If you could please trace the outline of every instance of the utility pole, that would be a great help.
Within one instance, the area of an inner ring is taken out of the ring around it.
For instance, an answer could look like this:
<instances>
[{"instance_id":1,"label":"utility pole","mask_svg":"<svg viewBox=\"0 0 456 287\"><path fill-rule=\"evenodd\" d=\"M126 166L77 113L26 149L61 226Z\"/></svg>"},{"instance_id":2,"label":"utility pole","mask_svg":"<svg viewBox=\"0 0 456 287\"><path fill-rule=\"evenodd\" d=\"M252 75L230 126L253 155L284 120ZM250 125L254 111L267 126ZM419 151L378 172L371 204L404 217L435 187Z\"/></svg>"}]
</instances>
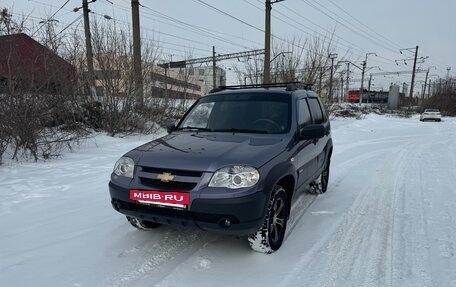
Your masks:
<instances>
[{"instance_id":1,"label":"utility pole","mask_svg":"<svg viewBox=\"0 0 456 287\"><path fill-rule=\"evenodd\" d=\"M343 73L340 74L341 85L340 87L341 91L340 96L341 94L340 99L340 101L338 99L338 103L339 102L342 102L344 98L344 82Z\"/></svg>"},{"instance_id":2,"label":"utility pole","mask_svg":"<svg viewBox=\"0 0 456 287\"><path fill-rule=\"evenodd\" d=\"M331 66L330 83L329 89L328 102L331 103L332 101L332 95L333 81L334 59L338 58L337 57L337 54L332 53L334 54L329 54L329 58L331 59Z\"/></svg>"},{"instance_id":3,"label":"utility pole","mask_svg":"<svg viewBox=\"0 0 456 287\"><path fill-rule=\"evenodd\" d=\"M143 107L143 84L141 52L140 26L139 5L139 0L131 0L132 12L132 18L133 40L133 71L134 73L133 78L135 82L136 102L137 107Z\"/></svg>"},{"instance_id":4,"label":"utility pole","mask_svg":"<svg viewBox=\"0 0 456 287\"><path fill-rule=\"evenodd\" d=\"M412 76L410 90L410 96L409 94L410 100L411 100L413 96L413 91L415 79L416 64L417 62L418 50L419 46L417 45L415 49L414 63L413 65Z\"/></svg>"},{"instance_id":5,"label":"utility pole","mask_svg":"<svg viewBox=\"0 0 456 287\"><path fill-rule=\"evenodd\" d=\"M216 78L216 57L215 46L213 46L212 60L213 66L213 88L216 88L217 86L216 81L217 83Z\"/></svg>"},{"instance_id":6,"label":"utility pole","mask_svg":"<svg viewBox=\"0 0 456 287\"><path fill-rule=\"evenodd\" d=\"M422 96L422 100L424 100L425 96L426 89L428 77L430 69L428 67L428 70L427 70L425 78L423 91Z\"/></svg>"},{"instance_id":7,"label":"utility pole","mask_svg":"<svg viewBox=\"0 0 456 287\"><path fill-rule=\"evenodd\" d=\"M368 90L370 93L371 87L372 75L371 73L369 78L368 85Z\"/></svg>"},{"instance_id":8,"label":"utility pole","mask_svg":"<svg viewBox=\"0 0 456 287\"><path fill-rule=\"evenodd\" d=\"M265 53L264 62L263 79L263 83L267 85L270 81L270 64L271 44L271 16L272 4L273 4L284 1L285 0L277 0L273 1L269 0L266 0L265 3Z\"/></svg>"},{"instance_id":9,"label":"utility pole","mask_svg":"<svg viewBox=\"0 0 456 287\"><path fill-rule=\"evenodd\" d=\"M90 11L88 7L88 1L86 0L82 0L83 16L84 21L84 25L86 44L87 72L88 70L88 80L91 94L96 96L95 82L95 78L93 58L93 53L91 40L91 36L89 18L89 13Z\"/></svg>"},{"instance_id":10,"label":"utility pole","mask_svg":"<svg viewBox=\"0 0 456 287\"><path fill-rule=\"evenodd\" d=\"M266 5L265 30L265 50L264 63L263 80L263 84L268 84L270 80L270 56L271 50L270 52L271 46L270 42L271 34L271 15L272 5L271 0L266 0L265 5Z\"/></svg>"},{"instance_id":11,"label":"utility pole","mask_svg":"<svg viewBox=\"0 0 456 287\"><path fill-rule=\"evenodd\" d=\"M362 71L361 84L359 97L359 101L360 105L362 102L363 92L364 86L363 88L364 81L365 67L366 69L367 54L366 57L366 61L363 61L362 66Z\"/></svg>"},{"instance_id":12,"label":"utility pole","mask_svg":"<svg viewBox=\"0 0 456 287\"><path fill-rule=\"evenodd\" d=\"M362 64L362 73L361 82L360 93L359 102L361 105L363 96L364 82L364 78L367 62L368 57L369 55L373 55L377 56L376 53L366 53L365 60Z\"/></svg>"},{"instance_id":13,"label":"utility pole","mask_svg":"<svg viewBox=\"0 0 456 287\"><path fill-rule=\"evenodd\" d=\"M346 83L346 91L348 94L349 88L350 72L350 64L351 63L347 62L347 68Z\"/></svg>"}]
</instances>

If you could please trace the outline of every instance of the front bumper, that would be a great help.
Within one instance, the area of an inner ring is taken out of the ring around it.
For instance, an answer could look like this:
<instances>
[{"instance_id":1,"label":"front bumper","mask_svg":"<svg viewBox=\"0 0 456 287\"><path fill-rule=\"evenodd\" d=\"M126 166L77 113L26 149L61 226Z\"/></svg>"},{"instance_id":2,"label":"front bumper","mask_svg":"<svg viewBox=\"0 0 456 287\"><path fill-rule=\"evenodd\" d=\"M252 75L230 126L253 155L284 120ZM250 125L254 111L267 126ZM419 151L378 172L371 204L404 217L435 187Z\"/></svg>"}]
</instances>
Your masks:
<instances>
[{"instance_id":1,"label":"front bumper","mask_svg":"<svg viewBox=\"0 0 456 287\"><path fill-rule=\"evenodd\" d=\"M441 119L441 115L421 115L420 118L423 122L425 120L429 120L440 121Z\"/></svg>"},{"instance_id":2,"label":"front bumper","mask_svg":"<svg viewBox=\"0 0 456 287\"><path fill-rule=\"evenodd\" d=\"M263 223L266 210L267 193L259 191L246 196L225 198L204 198L204 195L191 199L190 206L187 210L143 204L130 200L129 195L129 189L117 185L111 181L109 184L109 189L112 200L111 201L113 208L120 213L138 218L163 224L186 226L195 226L204 230L213 231L235 235L246 235L255 232Z\"/></svg>"}]
</instances>

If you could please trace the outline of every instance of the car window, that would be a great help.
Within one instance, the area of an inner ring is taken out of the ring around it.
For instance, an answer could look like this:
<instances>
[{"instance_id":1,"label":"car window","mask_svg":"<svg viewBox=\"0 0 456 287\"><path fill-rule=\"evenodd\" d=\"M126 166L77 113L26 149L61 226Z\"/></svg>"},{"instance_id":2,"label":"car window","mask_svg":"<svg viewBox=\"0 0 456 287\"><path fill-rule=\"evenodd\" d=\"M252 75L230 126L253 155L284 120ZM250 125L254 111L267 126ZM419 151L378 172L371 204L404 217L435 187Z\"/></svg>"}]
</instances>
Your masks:
<instances>
[{"instance_id":1,"label":"car window","mask_svg":"<svg viewBox=\"0 0 456 287\"><path fill-rule=\"evenodd\" d=\"M308 101L311 113L311 115L315 124L319 124L324 122L325 121L322 110L318 101L316 98L309 98Z\"/></svg>"},{"instance_id":2,"label":"car window","mask_svg":"<svg viewBox=\"0 0 456 287\"><path fill-rule=\"evenodd\" d=\"M275 134L289 132L291 120L290 111L290 100L281 95L274 96L266 95L233 95L229 96L216 96L203 99L191 110L178 128L191 127L208 129L208 131L218 131L257 132Z\"/></svg>"},{"instance_id":3,"label":"car window","mask_svg":"<svg viewBox=\"0 0 456 287\"><path fill-rule=\"evenodd\" d=\"M214 106L214 105L213 101L212 103L202 103L198 105L193 109L191 114L189 114L182 125L182 127L191 126L189 127L202 128L207 128L207 126L208 120Z\"/></svg>"},{"instance_id":4,"label":"car window","mask_svg":"<svg viewBox=\"0 0 456 287\"><path fill-rule=\"evenodd\" d=\"M300 99L298 102L298 124L300 128L301 128L311 123L313 121L312 120L309 109L306 99Z\"/></svg>"}]
</instances>

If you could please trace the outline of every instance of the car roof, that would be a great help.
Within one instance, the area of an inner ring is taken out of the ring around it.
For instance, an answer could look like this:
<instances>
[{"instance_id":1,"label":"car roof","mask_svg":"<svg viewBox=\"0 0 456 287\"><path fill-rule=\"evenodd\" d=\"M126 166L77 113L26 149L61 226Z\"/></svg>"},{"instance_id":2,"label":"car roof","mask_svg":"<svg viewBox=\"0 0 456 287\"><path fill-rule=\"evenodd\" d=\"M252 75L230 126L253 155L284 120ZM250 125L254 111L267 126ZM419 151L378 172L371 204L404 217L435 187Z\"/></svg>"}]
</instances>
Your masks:
<instances>
[{"instance_id":1,"label":"car roof","mask_svg":"<svg viewBox=\"0 0 456 287\"><path fill-rule=\"evenodd\" d=\"M225 95L234 94L243 94L247 93L252 94L259 94L270 93L288 95L299 94L299 96L318 97L316 93L311 90L311 85L307 84L303 84L296 82L294 83L287 83L269 84L265 85L261 84L257 85L250 85L228 86L221 86L210 91L207 96Z\"/></svg>"}]
</instances>

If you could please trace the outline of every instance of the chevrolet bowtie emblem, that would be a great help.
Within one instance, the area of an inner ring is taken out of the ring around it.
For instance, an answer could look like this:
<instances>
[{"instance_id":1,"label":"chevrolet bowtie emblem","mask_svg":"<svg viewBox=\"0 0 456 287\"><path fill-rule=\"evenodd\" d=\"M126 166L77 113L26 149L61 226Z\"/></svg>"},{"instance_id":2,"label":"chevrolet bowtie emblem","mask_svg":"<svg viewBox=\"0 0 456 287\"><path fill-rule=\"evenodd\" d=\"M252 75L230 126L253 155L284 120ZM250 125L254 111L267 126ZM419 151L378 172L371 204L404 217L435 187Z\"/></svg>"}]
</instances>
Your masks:
<instances>
[{"instance_id":1,"label":"chevrolet bowtie emblem","mask_svg":"<svg viewBox=\"0 0 456 287\"><path fill-rule=\"evenodd\" d=\"M167 182L171 181L176 177L170 173L165 173L167 172L160 174L157 176L157 180L158 179L163 182Z\"/></svg>"}]
</instances>

